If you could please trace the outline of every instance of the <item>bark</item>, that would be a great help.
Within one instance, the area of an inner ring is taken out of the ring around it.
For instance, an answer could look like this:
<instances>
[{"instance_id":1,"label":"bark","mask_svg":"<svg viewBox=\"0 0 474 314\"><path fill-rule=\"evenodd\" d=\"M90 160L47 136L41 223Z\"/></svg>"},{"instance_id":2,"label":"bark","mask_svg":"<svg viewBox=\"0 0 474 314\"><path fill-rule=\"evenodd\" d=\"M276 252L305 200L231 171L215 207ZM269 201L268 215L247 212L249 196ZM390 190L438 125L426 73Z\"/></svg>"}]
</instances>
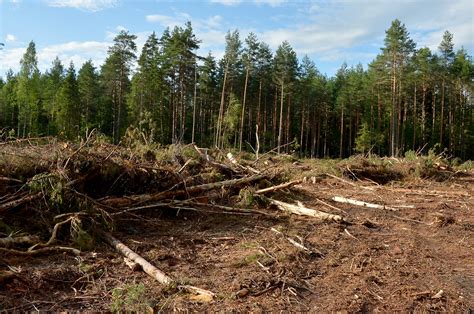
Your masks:
<instances>
[{"instance_id":1,"label":"bark","mask_svg":"<svg viewBox=\"0 0 474 314\"><path fill-rule=\"evenodd\" d=\"M281 92L280 107L279 126L277 143L278 147L278 154L280 154L281 140L282 133L283 115L284 96L284 82L282 82L281 87Z\"/></svg>"}]
</instances>

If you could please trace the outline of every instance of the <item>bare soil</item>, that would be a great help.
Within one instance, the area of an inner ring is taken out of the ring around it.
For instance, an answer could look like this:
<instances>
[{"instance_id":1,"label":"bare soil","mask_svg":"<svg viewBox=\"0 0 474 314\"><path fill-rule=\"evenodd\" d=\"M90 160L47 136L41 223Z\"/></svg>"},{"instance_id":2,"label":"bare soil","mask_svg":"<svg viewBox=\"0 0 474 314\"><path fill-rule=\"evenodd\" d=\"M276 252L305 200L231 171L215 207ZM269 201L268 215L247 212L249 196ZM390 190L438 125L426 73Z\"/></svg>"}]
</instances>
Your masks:
<instances>
[{"instance_id":1,"label":"bare soil","mask_svg":"<svg viewBox=\"0 0 474 314\"><path fill-rule=\"evenodd\" d=\"M344 216L348 223L341 224L283 214L275 218L254 215L214 214L170 209L136 214L117 224L114 235L153 264L182 283L195 285L215 292L217 296L211 303L194 299L183 292L161 286L145 273L128 269L121 255L101 242L93 250L84 252L78 257L62 254L39 257L0 257L0 271L8 271L7 265L13 268L15 275L0 282L0 309L4 311L44 310L48 311L79 310L109 311L112 303L117 301L113 294L114 289L144 283L145 291L141 298L148 310L235 311L306 311L391 312L395 311L468 312L474 310L474 176L472 172L447 181L419 180L402 183L393 181L385 185L356 182L354 186L329 177L305 183L277 193L275 197L302 201L306 206ZM333 202L331 198L336 195L396 207L398 211L361 207ZM288 237L305 245L311 252L301 250L289 242ZM267 208L268 212L279 214L276 208ZM326 207L319 200L341 209ZM361 185L370 186L373 190L363 189Z\"/></svg>"}]
</instances>

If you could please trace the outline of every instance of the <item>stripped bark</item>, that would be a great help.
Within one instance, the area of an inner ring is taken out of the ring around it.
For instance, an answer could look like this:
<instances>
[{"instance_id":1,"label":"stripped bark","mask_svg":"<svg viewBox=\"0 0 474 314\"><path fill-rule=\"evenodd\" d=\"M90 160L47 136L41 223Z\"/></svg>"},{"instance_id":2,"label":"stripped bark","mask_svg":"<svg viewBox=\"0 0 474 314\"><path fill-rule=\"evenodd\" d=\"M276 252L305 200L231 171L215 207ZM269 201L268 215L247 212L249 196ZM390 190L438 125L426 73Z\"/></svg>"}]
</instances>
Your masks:
<instances>
[{"instance_id":1,"label":"stripped bark","mask_svg":"<svg viewBox=\"0 0 474 314\"><path fill-rule=\"evenodd\" d=\"M280 210L284 211L298 215L308 216L320 219L326 221L334 221L340 223L344 221L343 217L339 215L331 214L317 210L305 207L302 203L298 201L296 205L283 202L272 199L269 199L271 203L277 206Z\"/></svg>"},{"instance_id":2,"label":"stripped bark","mask_svg":"<svg viewBox=\"0 0 474 314\"><path fill-rule=\"evenodd\" d=\"M333 196L332 200L337 202L350 204L353 205L371 208L380 209L387 209L393 211L397 211L398 209L391 207L383 205L376 204L370 203L365 202L353 199L351 199L339 196Z\"/></svg>"},{"instance_id":3,"label":"stripped bark","mask_svg":"<svg viewBox=\"0 0 474 314\"><path fill-rule=\"evenodd\" d=\"M130 260L140 265L144 272L146 273L163 285L169 285L176 284L177 282L136 253L120 241L108 233L104 232L101 232L101 237L111 246ZM207 290L192 286L186 285L177 287L188 292L200 295L204 295L212 298L216 295L212 292Z\"/></svg>"}]
</instances>

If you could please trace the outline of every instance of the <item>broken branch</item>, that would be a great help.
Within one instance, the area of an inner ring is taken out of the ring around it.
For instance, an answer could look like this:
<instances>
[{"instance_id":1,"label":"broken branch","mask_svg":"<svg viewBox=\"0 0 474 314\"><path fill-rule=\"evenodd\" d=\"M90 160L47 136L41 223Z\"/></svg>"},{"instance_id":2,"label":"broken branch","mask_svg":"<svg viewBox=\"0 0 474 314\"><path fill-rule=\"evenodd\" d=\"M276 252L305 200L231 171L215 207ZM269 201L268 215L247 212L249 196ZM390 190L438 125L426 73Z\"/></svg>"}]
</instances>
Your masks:
<instances>
[{"instance_id":1,"label":"broken branch","mask_svg":"<svg viewBox=\"0 0 474 314\"><path fill-rule=\"evenodd\" d=\"M393 211L397 211L398 209L391 207L383 205L376 204L370 203L365 202L353 199L351 199L339 196L335 196L331 199L336 202L345 203L353 205L371 208L380 209L387 209Z\"/></svg>"},{"instance_id":2,"label":"broken branch","mask_svg":"<svg viewBox=\"0 0 474 314\"><path fill-rule=\"evenodd\" d=\"M292 213L298 215L308 216L320 219L326 221L344 222L343 216L326 213L318 210L312 209L305 207L302 203L298 201L296 205L283 202L272 199L269 199L271 203L277 206L280 210Z\"/></svg>"}]
</instances>

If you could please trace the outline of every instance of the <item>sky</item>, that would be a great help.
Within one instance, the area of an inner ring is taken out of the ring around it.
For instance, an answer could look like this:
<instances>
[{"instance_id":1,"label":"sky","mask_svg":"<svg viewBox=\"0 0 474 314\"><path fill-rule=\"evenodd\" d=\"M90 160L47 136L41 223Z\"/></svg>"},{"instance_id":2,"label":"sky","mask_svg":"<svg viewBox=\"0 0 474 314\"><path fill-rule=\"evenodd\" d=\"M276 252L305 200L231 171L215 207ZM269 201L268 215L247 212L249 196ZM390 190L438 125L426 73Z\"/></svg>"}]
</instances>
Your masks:
<instances>
[{"instance_id":1,"label":"sky","mask_svg":"<svg viewBox=\"0 0 474 314\"><path fill-rule=\"evenodd\" d=\"M198 54L205 56L210 50L217 59L222 57L225 45L225 35L228 30L239 29L242 41L250 31L255 33L260 41L267 42L274 51L285 39L289 42L301 59L306 54L313 60L321 73L332 76L344 61L349 65L361 63L365 66L380 52L385 34L392 21L397 18L404 23L419 48L427 46L435 52L446 29L454 34L455 49L464 47L472 57L474 50L474 1L469 0L254 0L32 0L0 0L0 39L5 45L0 52L0 76L4 76L8 69L19 71L21 59L30 40L35 41L38 54L38 65L41 71L49 69L54 58L58 56L66 65L73 61L77 69L90 58L98 68L102 64L115 35L123 29L137 35L138 55L149 34L155 30L159 37L166 27L183 26L186 21L191 21L195 34L201 42Z\"/></svg>"}]
</instances>

